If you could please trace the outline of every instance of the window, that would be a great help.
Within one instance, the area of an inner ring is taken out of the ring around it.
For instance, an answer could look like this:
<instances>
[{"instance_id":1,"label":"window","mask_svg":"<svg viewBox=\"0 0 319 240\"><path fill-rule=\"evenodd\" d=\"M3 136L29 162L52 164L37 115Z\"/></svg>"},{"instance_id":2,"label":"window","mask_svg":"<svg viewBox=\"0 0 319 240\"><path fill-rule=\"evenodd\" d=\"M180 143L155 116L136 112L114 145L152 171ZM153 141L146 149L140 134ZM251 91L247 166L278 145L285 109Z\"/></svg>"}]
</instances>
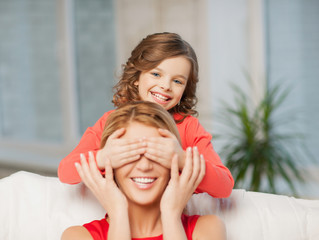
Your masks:
<instances>
[{"instance_id":1,"label":"window","mask_svg":"<svg viewBox=\"0 0 319 240\"><path fill-rule=\"evenodd\" d=\"M79 0L75 1L29 0L21 1L14 0L0 2L0 116L0 164L18 165L56 170L61 158L67 155L77 143L80 137L88 126L93 125L96 120L112 107L111 101L115 75L115 47L113 2L109 0L97 0L91 1Z\"/></svg>"}]
</instances>

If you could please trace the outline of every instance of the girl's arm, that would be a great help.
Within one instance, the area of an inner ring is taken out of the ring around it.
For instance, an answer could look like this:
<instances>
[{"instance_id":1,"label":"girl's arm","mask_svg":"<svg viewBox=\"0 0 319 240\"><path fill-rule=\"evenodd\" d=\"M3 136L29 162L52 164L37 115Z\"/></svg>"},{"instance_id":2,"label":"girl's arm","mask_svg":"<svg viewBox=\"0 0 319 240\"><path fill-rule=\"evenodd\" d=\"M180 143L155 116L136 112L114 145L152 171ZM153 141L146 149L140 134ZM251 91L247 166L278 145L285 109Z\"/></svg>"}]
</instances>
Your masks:
<instances>
[{"instance_id":1,"label":"girl's arm","mask_svg":"<svg viewBox=\"0 0 319 240\"><path fill-rule=\"evenodd\" d=\"M84 154L87 159L88 157L88 152L91 151L93 152L94 156L96 156L97 152L100 148L100 143L102 134L106 120L109 115L112 111L108 111L91 127L87 128L81 139L79 143L74 150L63 159L61 161L58 168L58 176L61 182L71 184L76 184L81 182L81 179L74 165L76 162L80 163L80 154Z\"/></svg>"},{"instance_id":2,"label":"girl's arm","mask_svg":"<svg viewBox=\"0 0 319 240\"><path fill-rule=\"evenodd\" d=\"M199 122L197 118L189 116L181 123L177 125L181 136L183 147L185 149L189 146L198 146L199 153L203 155L206 163L206 173L204 178L196 190L197 193L206 192L212 196L218 198L224 198L229 197L232 191L234 185L234 181L230 171L227 167L223 165L218 154L214 150L211 142L212 138L211 134L208 133Z\"/></svg>"},{"instance_id":3,"label":"girl's arm","mask_svg":"<svg viewBox=\"0 0 319 240\"><path fill-rule=\"evenodd\" d=\"M106 120L109 115L112 111L106 113L103 117L99 119L93 127L89 127L84 134L78 146L65 158L61 161L58 170L58 175L61 181L62 182L72 184L79 183L81 179L73 165L80 162L80 154L83 154L88 160L88 151L92 152L96 160L96 164L101 172L103 172L106 159L109 159L113 168L117 168L131 161L137 160L141 154L145 152L147 144L139 139L135 139L125 140L120 138L125 133L125 129L123 128L116 131L109 137L104 147L100 150L100 143Z\"/></svg>"}]
</instances>

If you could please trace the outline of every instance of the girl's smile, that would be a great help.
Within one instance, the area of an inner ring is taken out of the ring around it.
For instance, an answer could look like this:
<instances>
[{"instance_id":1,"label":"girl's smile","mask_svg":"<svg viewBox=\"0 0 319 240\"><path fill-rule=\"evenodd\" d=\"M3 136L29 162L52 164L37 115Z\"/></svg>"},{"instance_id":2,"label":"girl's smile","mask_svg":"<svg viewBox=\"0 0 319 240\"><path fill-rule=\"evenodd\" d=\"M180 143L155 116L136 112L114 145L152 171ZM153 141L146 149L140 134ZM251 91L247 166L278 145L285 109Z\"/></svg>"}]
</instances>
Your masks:
<instances>
[{"instance_id":1,"label":"girl's smile","mask_svg":"<svg viewBox=\"0 0 319 240\"><path fill-rule=\"evenodd\" d=\"M142 72L136 85L138 85L138 89L141 99L145 101L149 101L157 103L161 105L167 110L171 109L178 104L182 97L187 84L191 68L191 64L188 59L182 56L177 56L179 57L175 57L163 60L157 67L148 71Z\"/></svg>"}]
</instances>

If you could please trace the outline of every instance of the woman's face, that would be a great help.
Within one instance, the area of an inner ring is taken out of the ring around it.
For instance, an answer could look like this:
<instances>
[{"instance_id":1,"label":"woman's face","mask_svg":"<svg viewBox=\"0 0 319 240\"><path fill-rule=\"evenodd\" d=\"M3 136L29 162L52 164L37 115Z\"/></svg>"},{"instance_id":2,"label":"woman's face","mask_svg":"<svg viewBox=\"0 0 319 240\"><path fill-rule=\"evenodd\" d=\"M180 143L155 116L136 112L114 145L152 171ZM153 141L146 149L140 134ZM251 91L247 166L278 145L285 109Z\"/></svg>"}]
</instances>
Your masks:
<instances>
[{"instance_id":1,"label":"woman's face","mask_svg":"<svg viewBox=\"0 0 319 240\"><path fill-rule=\"evenodd\" d=\"M159 203L162 195L167 185L170 178L170 170L155 162L148 159L142 155L139 160L132 162L114 170L115 178L119 187L125 195L129 202L141 205L149 205ZM122 137L122 139L127 139L147 137L160 137L157 128L148 126L137 122L131 122L127 128L125 133Z\"/></svg>"},{"instance_id":2,"label":"woman's face","mask_svg":"<svg viewBox=\"0 0 319 240\"><path fill-rule=\"evenodd\" d=\"M171 109L178 104L181 99L185 89L189 76L191 68L191 64L189 60L182 56L170 58L164 60L155 68L148 71L142 72L137 83L139 94L142 100L147 101L153 102L157 103L161 105L167 110Z\"/></svg>"}]
</instances>

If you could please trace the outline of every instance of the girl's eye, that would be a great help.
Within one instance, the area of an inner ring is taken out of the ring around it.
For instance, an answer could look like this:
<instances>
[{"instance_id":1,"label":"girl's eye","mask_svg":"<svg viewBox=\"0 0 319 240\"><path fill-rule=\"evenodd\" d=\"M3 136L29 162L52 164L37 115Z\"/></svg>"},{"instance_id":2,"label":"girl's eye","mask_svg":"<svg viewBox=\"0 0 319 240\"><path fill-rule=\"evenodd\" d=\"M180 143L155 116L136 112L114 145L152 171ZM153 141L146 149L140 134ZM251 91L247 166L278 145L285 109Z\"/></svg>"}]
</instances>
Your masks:
<instances>
[{"instance_id":1,"label":"girl's eye","mask_svg":"<svg viewBox=\"0 0 319 240\"><path fill-rule=\"evenodd\" d=\"M183 84L183 82L177 79L175 79L172 81L178 84Z\"/></svg>"},{"instance_id":2,"label":"girl's eye","mask_svg":"<svg viewBox=\"0 0 319 240\"><path fill-rule=\"evenodd\" d=\"M151 73L151 74L156 77L160 77L160 74L158 73L155 72Z\"/></svg>"}]
</instances>

